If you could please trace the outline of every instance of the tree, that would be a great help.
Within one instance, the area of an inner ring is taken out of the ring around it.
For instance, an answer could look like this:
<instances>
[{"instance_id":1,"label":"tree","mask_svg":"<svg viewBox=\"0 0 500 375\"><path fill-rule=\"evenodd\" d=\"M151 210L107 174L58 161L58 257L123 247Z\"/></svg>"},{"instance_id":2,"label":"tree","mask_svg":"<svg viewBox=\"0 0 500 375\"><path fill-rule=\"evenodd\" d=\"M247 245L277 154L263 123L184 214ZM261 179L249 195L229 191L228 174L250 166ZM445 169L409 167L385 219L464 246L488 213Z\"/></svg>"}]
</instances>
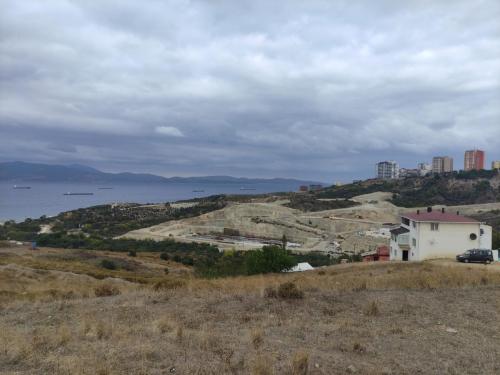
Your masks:
<instances>
[{"instance_id":1,"label":"tree","mask_svg":"<svg viewBox=\"0 0 500 375\"><path fill-rule=\"evenodd\" d=\"M260 250L250 251L247 253L245 261L247 273L250 274L269 273L273 272L278 273L290 269L297 264L297 263L293 256L287 251L281 247L277 246L265 246Z\"/></svg>"}]
</instances>

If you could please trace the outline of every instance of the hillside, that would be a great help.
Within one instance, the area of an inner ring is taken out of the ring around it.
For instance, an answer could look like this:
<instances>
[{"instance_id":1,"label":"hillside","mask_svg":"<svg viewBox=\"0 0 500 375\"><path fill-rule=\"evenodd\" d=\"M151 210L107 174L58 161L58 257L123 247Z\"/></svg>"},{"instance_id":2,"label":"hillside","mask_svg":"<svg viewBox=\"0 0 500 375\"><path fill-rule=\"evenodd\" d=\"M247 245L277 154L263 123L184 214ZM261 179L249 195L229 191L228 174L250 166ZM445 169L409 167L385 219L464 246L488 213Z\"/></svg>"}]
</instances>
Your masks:
<instances>
[{"instance_id":1,"label":"hillside","mask_svg":"<svg viewBox=\"0 0 500 375\"><path fill-rule=\"evenodd\" d=\"M391 202L397 206L404 207L414 207L436 205L461 205L500 202L500 171L485 171L460 172L444 175L436 175L425 177L416 177L398 180L383 181L379 180L368 180L346 185L329 187L314 194L318 198L342 198L347 199L358 195L376 192L389 192L393 194Z\"/></svg>"},{"instance_id":2,"label":"hillside","mask_svg":"<svg viewBox=\"0 0 500 375\"><path fill-rule=\"evenodd\" d=\"M264 178L248 178L225 176L174 177L168 178L151 174L141 174L125 172L121 173L106 173L90 167L76 164L68 165L53 165L21 162L17 161L0 163L0 181L19 182L69 182L92 183L194 183L209 184L213 183L220 184L238 184L242 186L246 184L277 183L293 183L299 185L317 184L319 182L282 178L262 179Z\"/></svg>"},{"instance_id":3,"label":"hillside","mask_svg":"<svg viewBox=\"0 0 500 375\"><path fill-rule=\"evenodd\" d=\"M442 262L414 263L344 264L298 274L278 274L210 280L194 278L189 268L162 260L153 254L141 254L136 258L96 251L90 259L87 253L45 248L35 252L19 248L0 248L0 332L0 354L1 372L7 374L155 374L349 374L496 374L500 372L499 357L498 302L500 298L500 268L496 265L467 265ZM98 265L102 259L112 259L129 265L129 269L109 270ZM141 276L141 284L131 281L133 276ZM166 266L170 271L168 275L163 272Z\"/></svg>"}]
</instances>

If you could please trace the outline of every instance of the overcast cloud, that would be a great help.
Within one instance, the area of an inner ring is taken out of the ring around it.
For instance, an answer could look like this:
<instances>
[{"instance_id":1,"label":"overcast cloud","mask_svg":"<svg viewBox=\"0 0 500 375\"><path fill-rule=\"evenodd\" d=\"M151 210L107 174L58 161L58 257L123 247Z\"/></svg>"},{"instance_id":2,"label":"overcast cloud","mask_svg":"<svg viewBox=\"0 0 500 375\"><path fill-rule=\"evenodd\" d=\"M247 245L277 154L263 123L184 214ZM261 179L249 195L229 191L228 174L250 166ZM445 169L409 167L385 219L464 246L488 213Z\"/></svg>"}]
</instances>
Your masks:
<instances>
[{"instance_id":1,"label":"overcast cloud","mask_svg":"<svg viewBox=\"0 0 500 375\"><path fill-rule=\"evenodd\" d=\"M0 0L0 159L61 163L81 162L108 171L146 171L168 176L228 174L237 176L294 177L333 181L372 176L377 160L394 159L407 168L441 154L454 156L456 168L462 166L464 149L476 147L486 150L488 162L500 158L500 4L499 0L368 1L172 1L86 0L78 1Z\"/></svg>"}]
</instances>

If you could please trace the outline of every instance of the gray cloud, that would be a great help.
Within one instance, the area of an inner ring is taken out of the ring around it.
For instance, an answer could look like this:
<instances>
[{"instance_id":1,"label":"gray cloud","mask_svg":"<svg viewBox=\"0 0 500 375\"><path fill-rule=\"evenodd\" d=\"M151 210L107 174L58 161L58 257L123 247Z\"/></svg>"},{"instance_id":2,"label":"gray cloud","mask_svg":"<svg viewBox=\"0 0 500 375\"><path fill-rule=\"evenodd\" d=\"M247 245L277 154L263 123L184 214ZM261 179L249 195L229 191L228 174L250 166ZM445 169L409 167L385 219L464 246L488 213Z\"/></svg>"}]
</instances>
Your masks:
<instances>
[{"instance_id":1,"label":"gray cloud","mask_svg":"<svg viewBox=\"0 0 500 375\"><path fill-rule=\"evenodd\" d=\"M0 17L0 160L16 159L49 162L81 162L108 170L144 170L165 175L222 174L257 176L294 176L328 181L370 176L377 159L393 158L410 167L437 154L450 154L460 160L464 149L474 147L486 149L488 158L500 159L500 25L500 3L496 1L363 1L291 1L285 6L264 1L241 2L221 1L210 2L181 0L140 2L134 1L3 1Z\"/></svg>"}]
</instances>

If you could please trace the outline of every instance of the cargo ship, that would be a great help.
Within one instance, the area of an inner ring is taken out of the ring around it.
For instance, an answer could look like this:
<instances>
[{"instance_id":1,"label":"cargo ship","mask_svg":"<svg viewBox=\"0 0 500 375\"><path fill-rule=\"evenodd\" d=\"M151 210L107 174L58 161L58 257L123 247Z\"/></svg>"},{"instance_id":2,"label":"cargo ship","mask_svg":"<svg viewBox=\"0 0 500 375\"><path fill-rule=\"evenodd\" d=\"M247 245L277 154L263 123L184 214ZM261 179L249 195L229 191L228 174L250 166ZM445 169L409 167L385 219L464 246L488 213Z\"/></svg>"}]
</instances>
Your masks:
<instances>
[{"instance_id":1,"label":"cargo ship","mask_svg":"<svg viewBox=\"0 0 500 375\"><path fill-rule=\"evenodd\" d=\"M13 189L31 189L31 187L29 186L21 186L15 185L14 184Z\"/></svg>"},{"instance_id":2,"label":"cargo ship","mask_svg":"<svg viewBox=\"0 0 500 375\"><path fill-rule=\"evenodd\" d=\"M81 195L94 195L94 193L90 192L82 192L80 193L76 192L72 193L74 192L69 192L62 194L66 196Z\"/></svg>"}]
</instances>

